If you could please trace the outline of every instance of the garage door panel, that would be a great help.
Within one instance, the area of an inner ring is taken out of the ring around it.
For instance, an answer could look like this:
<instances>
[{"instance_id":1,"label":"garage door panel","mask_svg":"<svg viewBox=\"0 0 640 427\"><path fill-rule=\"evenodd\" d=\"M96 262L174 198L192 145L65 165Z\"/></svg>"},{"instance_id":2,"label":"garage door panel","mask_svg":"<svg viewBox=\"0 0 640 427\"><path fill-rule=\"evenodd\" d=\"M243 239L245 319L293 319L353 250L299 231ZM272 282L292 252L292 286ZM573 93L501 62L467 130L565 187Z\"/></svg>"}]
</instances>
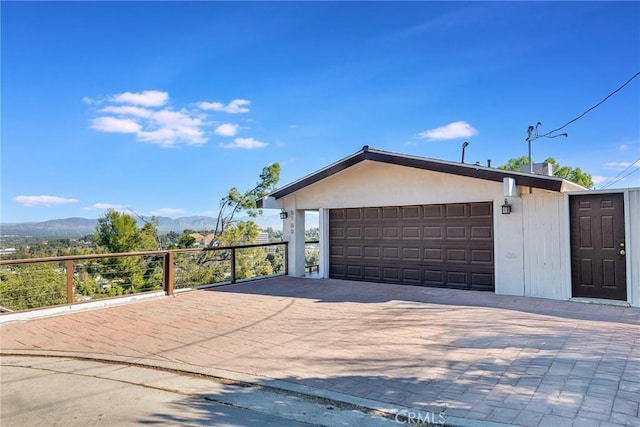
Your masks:
<instances>
[{"instance_id":1,"label":"garage door panel","mask_svg":"<svg viewBox=\"0 0 640 427\"><path fill-rule=\"evenodd\" d=\"M420 233L420 227L416 225L417 226L406 226L402 227L402 235L403 239L419 239L421 238Z\"/></svg>"},{"instance_id":2,"label":"garage door panel","mask_svg":"<svg viewBox=\"0 0 640 427\"><path fill-rule=\"evenodd\" d=\"M381 236L379 227L370 227L366 226L368 227L364 227L364 231L363 236L366 239L373 239L378 240Z\"/></svg>"},{"instance_id":3,"label":"garage door panel","mask_svg":"<svg viewBox=\"0 0 640 427\"><path fill-rule=\"evenodd\" d=\"M493 275L490 273L471 273L471 287L475 289L482 290L493 290Z\"/></svg>"},{"instance_id":4,"label":"garage door panel","mask_svg":"<svg viewBox=\"0 0 640 427\"><path fill-rule=\"evenodd\" d=\"M428 248L424 249L424 257L425 261L432 262L444 262L443 251L441 248Z\"/></svg>"},{"instance_id":5,"label":"garage door panel","mask_svg":"<svg viewBox=\"0 0 640 427\"><path fill-rule=\"evenodd\" d=\"M402 258L407 261L421 261L421 255L420 257L421 252L420 248L408 248L404 247L406 248L402 248Z\"/></svg>"},{"instance_id":6,"label":"garage door panel","mask_svg":"<svg viewBox=\"0 0 640 427\"><path fill-rule=\"evenodd\" d=\"M383 247L382 250L382 257L384 260L388 260L399 261L400 259L400 248L396 247Z\"/></svg>"},{"instance_id":7,"label":"garage door panel","mask_svg":"<svg viewBox=\"0 0 640 427\"><path fill-rule=\"evenodd\" d=\"M493 241L492 225L477 225L475 226L471 226L471 239L480 239L489 240Z\"/></svg>"},{"instance_id":8,"label":"garage door panel","mask_svg":"<svg viewBox=\"0 0 640 427\"><path fill-rule=\"evenodd\" d=\"M348 279L361 279L363 275L363 271L364 267L360 265L357 265L351 264L346 266L346 275Z\"/></svg>"},{"instance_id":9,"label":"garage door panel","mask_svg":"<svg viewBox=\"0 0 640 427\"><path fill-rule=\"evenodd\" d=\"M400 238L400 230L398 226L394 226L390 227L386 226L388 227L383 227L383 238L386 239L396 239L396 240Z\"/></svg>"},{"instance_id":10,"label":"garage door panel","mask_svg":"<svg viewBox=\"0 0 640 427\"><path fill-rule=\"evenodd\" d=\"M494 290L494 268L492 202L479 203L368 208L348 209L340 209L338 214L330 210L330 277L404 284L487 290Z\"/></svg>"},{"instance_id":11,"label":"garage door panel","mask_svg":"<svg viewBox=\"0 0 640 427\"><path fill-rule=\"evenodd\" d=\"M421 210L420 206L406 206L401 208L402 210L402 219L406 220L415 219L421 219Z\"/></svg>"},{"instance_id":12,"label":"garage door panel","mask_svg":"<svg viewBox=\"0 0 640 427\"><path fill-rule=\"evenodd\" d=\"M452 204L448 205L445 205L445 212L446 218L450 219L453 218L464 218L466 215L466 205L458 204Z\"/></svg>"},{"instance_id":13,"label":"garage door panel","mask_svg":"<svg viewBox=\"0 0 640 427\"><path fill-rule=\"evenodd\" d=\"M396 267L383 267L382 271L383 273L383 279L384 281L395 282L399 282L400 280L400 268Z\"/></svg>"},{"instance_id":14,"label":"garage door panel","mask_svg":"<svg viewBox=\"0 0 640 427\"><path fill-rule=\"evenodd\" d=\"M474 203L470 205L470 216L473 218L492 218L492 203L487 202L485 203Z\"/></svg>"},{"instance_id":15,"label":"garage door panel","mask_svg":"<svg viewBox=\"0 0 640 427\"><path fill-rule=\"evenodd\" d=\"M442 270L423 269L423 275L424 273L423 279L424 283L428 285L442 285L444 281L444 276Z\"/></svg>"},{"instance_id":16,"label":"garage door panel","mask_svg":"<svg viewBox=\"0 0 640 427\"><path fill-rule=\"evenodd\" d=\"M378 281L382 280L381 274L380 267L374 266L365 266L364 269L364 275L363 280L373 280Z\"/></svg>"},{"instance_id":17,"label":"garage door panel","mask_svg":"<svg viewBox=\"0 0 640 427\"><path fill-rule=\"evenodd\" d=\"M467 286L467 273L464 271L447 271L446 276L446 285L461 286Z\"/></svg>"},{"instance_id":18,"label":"garage door panel","mask_svg":"<svg viewBox=\"0 0 640 427\"><path fill-rule=\"evenodd\" d=\"M330 238L340 239L345 237L345 231L343 227L339 227L335 226L335 227L330 226L329 234Z\"/></svg>"},{"instance_id":19,"label":"garage door panel","mask_svg":"<svg viewBox=\"0 0 640 427\"><path fill-rule=\"evenodd\" d=\"M349 258L355 258L359 259L362 258L363 252L363 247L361 246L348 246L346 249L346 257Z\"/></svg>"},{"instance_id":20,"label":"garage door panel","mask_svg":"<svg viewBox=\"0 0 640 427\"><path fill-rule=\"evenodd\" d=\"M342 258L346 255L345 247L341 245L331 245L330 248L331 257L335 258L338 260Z\"/></svg>"},{"instance_id":21,"label":"garage door panel","mask_svg":"<svg viewBox=\"0 0 640 427\"><path fill-rule=\"evenodd\" d=\"M363 218L363 213L361 209L346 209L346 220L349 221L361 221Z\"/></svg>"},{"instance_id":22,"label":"garage door panel","mask_svg":"<svg viewBox=\"0 0 640 427\"><path fill-rule=\"evenodd\" d=\"M330 269L330 273L331 277L342 278L344 278L345 270L346 272L346 267L344 264L332 263L331 262Z\"/></svg>"},{"instance_id":23,"label":"garage door panel","mask_svg":"<svg viewBox=\"0 0 640 427\"><path fill-rule=\"evenodd\" d=\"M428 205L422 207L423 213L423 219L427 220L431 219L432 220L438 220L444 218L444 208L443 210L444 205Z\"/></svg>"},{"instance_id":24,"label":"garage door panel","mask_svg":"<svg viewBox=\"0 0 640 427\"><path fill-rule=\"evenodd\" d=\"M399 207L385 207L383 208L382 209L382 218L385 219L399 219L400 217Z\"/></svg>"},{"instance_id":25,"label":"garage door panel","mask_svg":"<svg viewBox=\"0 0 640 427\"><path fill-rule=\"evenodd\" d=\"M435 239L442 240L444 235L443 231L443 227L441 226L426 226L424 227L423 228L423 233L424 239Z\"/></svg>"},{"instance_id":26,"label":"garage door panel","mask_svg":"<svg viewBox=\"0 0 640 427\"><path fill-rule=\"evenodd\" d=\"M344 209L331 209L329 213L329 218L330 222L333 221L343 221L345 218L345 213Z\"/></svg>"},{"instance_id":27,"label":"garage door panel","mask_svg":"<svg viewBox=\"0 0 640 427\"><path fill-rule=\"evenodd\" d=\"M421 284L421 273L420 269L415 268L404 268L402 271L402 278L403 283L410 284L415 284L417 285Z\"/></svg>"},{"instance_id":28,"label":"garage door panel","mask_svg":"<svg viewBox=\"0 0 640 427\"><path fill-rule=\"evenodd\" d=\"M378 208L364 208L364 219L367 220L378 220L380 217L380 209Z\"/></svg>"},{"instance_id":29,"label":"garage door panel","mask_svg":"<svg viewBox=\"0 0 640 427\"><path fill-rule=\"evenodd\" d=\"M486 264L493 265L493 251L486 249L471 249L471 262L475 264Z\"/></svg>"},{"instance_id":30,"label":"garage door panel","mask_svg":"<svg viewBox=\"0 0 640 427\"><path fill-rule=\"evenodd\" d=\"M452 249L450 248L446 250L446 255L445 262L464 263L468 263L467 254L467 249Z\"/></svg>"},{"instance_id":31,"label":"garage door panel","mask_svg":"<svg viewBox=\"0 0 640 427\"><path fill-rule=\"evenodd\" d=\"M466 227L463 225L460 226L456 225L458 226L447 226L446 229L446 238L449 239L465 239L466 237Z\"/></svg>"}]
</instances>

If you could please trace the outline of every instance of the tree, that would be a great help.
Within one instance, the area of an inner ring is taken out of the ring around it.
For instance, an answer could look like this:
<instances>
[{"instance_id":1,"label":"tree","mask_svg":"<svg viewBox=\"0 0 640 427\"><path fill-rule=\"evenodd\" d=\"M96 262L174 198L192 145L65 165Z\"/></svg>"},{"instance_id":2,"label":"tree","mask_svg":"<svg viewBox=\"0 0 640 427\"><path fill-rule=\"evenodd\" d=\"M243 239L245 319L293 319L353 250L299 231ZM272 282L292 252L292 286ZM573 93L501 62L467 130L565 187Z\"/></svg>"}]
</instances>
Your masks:
<instances>
[{"instance_id":1,"label":"tree","mask_svg":"<svg viewBox=\"0 0 640 427\"><path fill-rule=\"evenodd\" d=\"M280 177L280 167L279 163L274 163L263 168L255 187L244 192L239 191L236 187L232 187L226 195L221 199L216 224L216 228L213 232L214 236L209 245L209 247L232 245L240 244L240 242L253 242L258 235L259 231L253 222L249 221L248 223L253 224L255 228L249 225L242 225L242 222L234 222L234 216L239 212L243 210L251 217L255 217L262 214L262 210L258 209L256 203L259 198L263 197L275 189ZM201 265L215 258L205 253L200 258L197 264ZM251 237L251 234L255 232L255 236ZM226 235L229 228L229 236ZM233 224L235 227L230 228Z\"/></svg>"},{"instance_id":2,"label":"tree","mask_svg":"<svg viewBox=\"0 0 640 427\"><path fill-rule=\"evenodd\" d=\"M147 222L140 230L135 219L131 216L109 208L98 220L94 237L95 243L106 248L108 252L117 253L140 251L148 251L157 249L157 230L154 222ZM126 287L126 293L132 293L141 290L159 289L161 283L160 262L159 257L150 257L128 256L105 259L102 263L104 267L103 276L110 279L118 286Z\"/></svg>"},{"instance_id":3,"label":"tree","mask_svg":"<svg viewBox=\"0 0 640 427\"><path fill-rule=\"evenodd\" d=\"M232 187L227 194L220 200L219 210L214 233L216 238L224 233L227 226L231 224L235 215L242 210L246 211L251 218L263 213L258 209L256 203L258 199L266 195L275 189L280 177L280 167L279 163L274 163L263 168L258 181L255 187L244 192L239 191L236 187Z\"/></svg>"},{"instance_id":4,"label":"tree","mask_svg":"<svg viewBox=\"0 0 640 427\"><path fill-rule=\"evenodd\" d=\"M178 241L178 246L181 248L189 248L193 246L196 242L196 238L189 234L183 234L179 236Z\"/></svg>"},{"instance_id":5,"label":"tree","mask_svg":"<svg viewBox=\"0 0 640 427\"><path fill-rule=\"evenodd\" d=\"M560 166L554 158L550 157L544 161L553 165L553 170L554 176L560 177L569 181L573 182L586 188L593 188L594 183L590 174L582 171L579 167L573 168L569 166ZM499 166L498 169L514 171L520 171L522 166L529 165L529 160L527 156L523 156L519 158L512 158L508 160L507 164Z\"/></svg>"},{"instance_id":6,"label":"tree","mask_svg":"<svg viewBox=\"0 0 640 427\"><path fill-rule=\"evenodd\" d=\"M29 264L16 266L0 271L0 305L15 310L23 310L67 303L66 288L66 276L60 267L51 263L41 263L39 264Z\"/></svg>"}]
</instances>

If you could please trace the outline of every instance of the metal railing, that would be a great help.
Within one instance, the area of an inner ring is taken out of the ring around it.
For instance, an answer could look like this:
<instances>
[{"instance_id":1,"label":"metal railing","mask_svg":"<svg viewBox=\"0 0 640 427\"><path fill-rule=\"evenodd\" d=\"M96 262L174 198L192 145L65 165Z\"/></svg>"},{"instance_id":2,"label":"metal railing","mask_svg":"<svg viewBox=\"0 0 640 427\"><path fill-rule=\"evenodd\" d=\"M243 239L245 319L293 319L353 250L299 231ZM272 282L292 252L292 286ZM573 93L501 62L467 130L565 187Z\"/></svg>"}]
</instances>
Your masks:
<instances>
[{"instance_id":1,"label":"metal railing","mask_svg":"<svg viewBox=\"0 0 640 427\"><path fill-rule=\"evenodd\" d=\"M287 254L288 248L287 242L244 245L237 246L81 255L11 260L0 260L0 313L80 303L105 298L159 291L163 291L168 295L173 295L175 290L224 283L234 284L239 281L288 274Z\"/></svg>"},{"instance_id":2,"label":"metal railing","mask_svg":"<svg viewBox=\"0 0 640 427\"><path fill-rule=\"evenodd\" d=\"M319 245L319 240L306 240L305 243L305 269L306 273L310 274L315 272L319 273L319 266L320 262L319 260L320 256Z\"/></svg>"}]
</instances>

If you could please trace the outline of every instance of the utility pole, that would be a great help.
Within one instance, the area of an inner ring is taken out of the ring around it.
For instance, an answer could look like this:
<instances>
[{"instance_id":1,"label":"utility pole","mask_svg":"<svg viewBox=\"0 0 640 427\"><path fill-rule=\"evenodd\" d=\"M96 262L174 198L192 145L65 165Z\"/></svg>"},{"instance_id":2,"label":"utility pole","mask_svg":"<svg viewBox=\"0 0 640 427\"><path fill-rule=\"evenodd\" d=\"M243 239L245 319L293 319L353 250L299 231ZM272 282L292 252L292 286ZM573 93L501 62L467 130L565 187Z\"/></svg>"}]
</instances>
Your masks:
<instances>
[{"instance_id":1,"label":"utility pole","mask_svg":"<svg viewBox=\"0 0 640 427\"><path fill-rule=\"evenodd\" d=\"M537 139L541 137L550 138L555 138L561 136L567 137L569 135L566 133L551 136L547 134L539 136L538 132L538 128L541 124L541 122L537 122L536 126L529 126L527 130L528 135L526 139L528 143L528 150L529 172L533 174L532 147L532 142Z\"/></svg>"}]
</instances>

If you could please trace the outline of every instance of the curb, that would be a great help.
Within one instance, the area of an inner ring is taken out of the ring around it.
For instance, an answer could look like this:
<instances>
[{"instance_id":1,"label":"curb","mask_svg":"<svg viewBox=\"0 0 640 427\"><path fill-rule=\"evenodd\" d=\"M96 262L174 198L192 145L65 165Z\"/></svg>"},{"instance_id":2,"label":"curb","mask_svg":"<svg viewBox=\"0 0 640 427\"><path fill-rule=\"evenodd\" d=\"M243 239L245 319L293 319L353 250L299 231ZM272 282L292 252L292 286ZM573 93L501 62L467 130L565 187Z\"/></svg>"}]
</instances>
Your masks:
<instances>
[{"instance_id":1,"label":"curb","mask_svg":"<svg viewBox=\"0 0 640 427\"><path fill-rule=\"evenodd\" d=\"M409 411L415 412L420 410L345 394L261 376L219 369L152 359L129 357L96 353L28 350L0 350L0 356L19 356L61 358L100 362L111 364L120 364L150 369L172 372L177 374L201 376L220 383L244 387L259 387L269 391L292 394L312 400L317 400L339 407L356 410L374 416L395 420L400 424L406 424L396 419ZM451 416L447 416L446 426L455 427L507 427L507 424Z\"/></svg>"}]
</instances>

